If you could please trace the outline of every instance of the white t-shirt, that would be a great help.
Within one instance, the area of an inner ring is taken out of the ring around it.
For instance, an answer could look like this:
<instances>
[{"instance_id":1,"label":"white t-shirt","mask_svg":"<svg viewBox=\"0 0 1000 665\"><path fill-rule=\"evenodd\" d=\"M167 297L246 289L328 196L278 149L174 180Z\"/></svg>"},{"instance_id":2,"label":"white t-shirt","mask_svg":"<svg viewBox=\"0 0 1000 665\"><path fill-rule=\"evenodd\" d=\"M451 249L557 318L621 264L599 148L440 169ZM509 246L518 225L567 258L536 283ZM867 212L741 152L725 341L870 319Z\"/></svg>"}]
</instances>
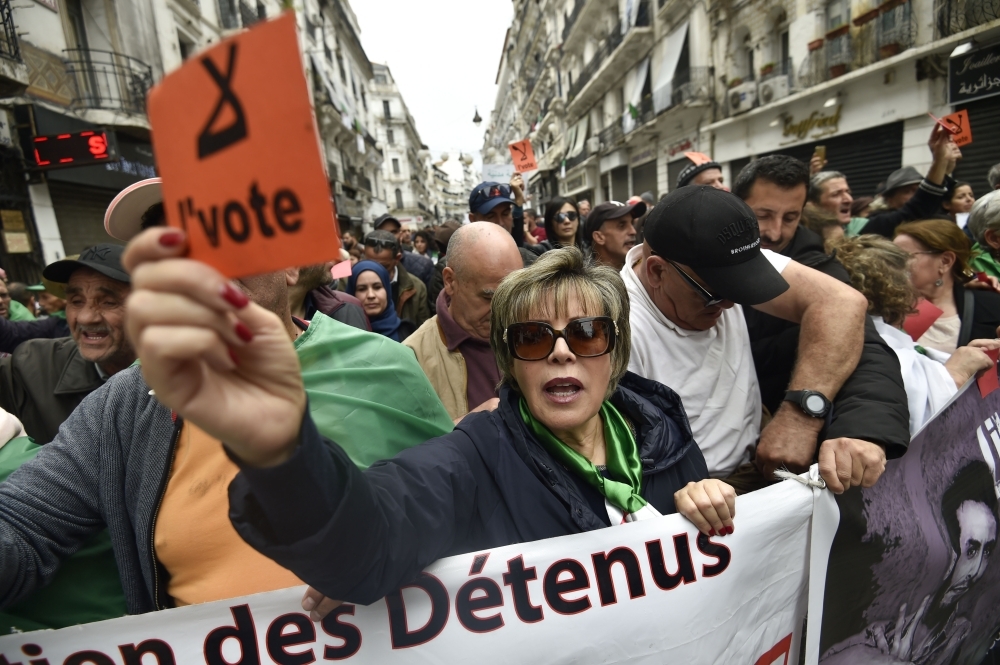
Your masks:
<instances>
[{"instance_id":1,"label":"white t-shirt","mask_svg":"<svg viewBox=\"0 0 1000 665\"><path fill-rule=\"evenodd\" d=\"M717 477L726 477L747 460L759 437L761 416L761 397L751 352L749 335L741 307L737 305L724 311L714 327L705 331L686 330L673 323L655 306L632 267L642 256L642 244L630 249L621 274L630 297L632 349L628 370L671 387L680 397L689 419L695 440L704 454L710 475ZM782 273L792 259L766 250L761 250L777 271Z\"/></svg>"}]
</instances>

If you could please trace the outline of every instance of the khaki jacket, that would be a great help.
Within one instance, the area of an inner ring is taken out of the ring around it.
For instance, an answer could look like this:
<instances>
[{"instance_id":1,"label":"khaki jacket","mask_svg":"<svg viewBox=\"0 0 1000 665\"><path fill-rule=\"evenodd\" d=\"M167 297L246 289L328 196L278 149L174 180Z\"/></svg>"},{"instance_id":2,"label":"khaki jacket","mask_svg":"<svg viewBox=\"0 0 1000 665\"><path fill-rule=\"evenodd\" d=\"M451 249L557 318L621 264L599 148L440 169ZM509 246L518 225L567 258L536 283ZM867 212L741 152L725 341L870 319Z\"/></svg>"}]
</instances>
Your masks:
<instances>
[{"instance_id":1,"label":"khaki jacket","mask_svg":"<svg viewBox=\"0 0 1000 665\"><path fill-rule=\"evenodd\" d=\"M459 351L449 352L447 348L444 334L435 315L424 323L402 343L413 350L420 365L451 418L456 420L469 412L467 393L467 370L463 356Z\"/></svg>"}]
</instances>

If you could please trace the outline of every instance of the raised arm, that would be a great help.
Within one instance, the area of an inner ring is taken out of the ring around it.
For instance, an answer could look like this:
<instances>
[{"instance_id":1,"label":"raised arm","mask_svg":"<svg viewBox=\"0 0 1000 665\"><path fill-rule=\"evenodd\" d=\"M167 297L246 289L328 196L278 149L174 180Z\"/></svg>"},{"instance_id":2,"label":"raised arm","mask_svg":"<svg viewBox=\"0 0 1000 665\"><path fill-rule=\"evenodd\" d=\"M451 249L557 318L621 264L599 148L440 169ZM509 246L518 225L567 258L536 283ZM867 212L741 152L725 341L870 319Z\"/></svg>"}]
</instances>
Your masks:
<instances>
[{"instance_id":1,"label":"raised arm","mask_svg":"<svg viewBox=\"0 0 1000 665\"><path fill-rule=\"evenodd\" d=\"M862 352L867 301L859 292L833 278L792 261L782 273L790 288L778 298L755 307L763 312L801 324L797 357L788 390L816 390L833 402L843 384L855 369ZM818 436L824 424L823 420L810 417L791 404L783 403L768 426L762 431L757 450L758 464L767 477L783 465L793 470L804 470L811 464L816 454Z\"/></svg>"},{"instance_id":2,"label":"raised arm","mask_svg":"<svg viewBox=\"0 0 1000 665\"><path fill-rule=\"evenodd\" d=\"M66 320L59 317L51 317L30 321L12 321L0 316L0 352L13 353L17 346L26 340L41 338L55 338L66 337L70 335Z\"/></svg>"}]
</instances>

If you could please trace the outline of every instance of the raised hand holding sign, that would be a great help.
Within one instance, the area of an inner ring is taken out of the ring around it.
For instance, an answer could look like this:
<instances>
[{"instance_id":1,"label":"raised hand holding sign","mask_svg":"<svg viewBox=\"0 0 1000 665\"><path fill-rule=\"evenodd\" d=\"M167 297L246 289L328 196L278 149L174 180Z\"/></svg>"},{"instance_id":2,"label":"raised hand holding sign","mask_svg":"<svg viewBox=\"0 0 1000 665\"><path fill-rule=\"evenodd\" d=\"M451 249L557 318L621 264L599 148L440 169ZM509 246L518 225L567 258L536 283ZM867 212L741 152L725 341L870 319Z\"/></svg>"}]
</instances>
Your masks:
<instances>
[{"instance_id":1,"label":"raised hand holding sign","mask_svg":"<svg viewBox=\"0 0 1000 665\"><path fill-rule=\"evenodd\" d=\"M163 179L164 204L168 225L185 229L188 235L189 257L209 264L230 278L281 270L288 266L320 263L337 255L340 244L297 39L294 14L289 12L225 40L163 79L149 94L148 107L158 167Z\"/></svg>"}]
</instances>

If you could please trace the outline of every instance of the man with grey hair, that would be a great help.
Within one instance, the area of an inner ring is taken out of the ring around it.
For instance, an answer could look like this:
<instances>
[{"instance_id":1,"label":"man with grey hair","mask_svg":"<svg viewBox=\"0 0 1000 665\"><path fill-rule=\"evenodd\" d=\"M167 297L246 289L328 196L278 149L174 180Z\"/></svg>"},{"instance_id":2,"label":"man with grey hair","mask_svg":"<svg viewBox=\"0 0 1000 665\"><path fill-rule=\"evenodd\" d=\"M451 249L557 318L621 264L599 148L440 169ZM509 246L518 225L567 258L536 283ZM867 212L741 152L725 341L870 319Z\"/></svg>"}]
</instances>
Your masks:
<instances>
[{"instance_id":1,"label":"man with grey hair","mask_svg":"<svg viewBox=\"0 0 1000 665\"><path fill-rule=\"evenodd\" d=\"M827 210L836 214L846 236L856 236L867 223L867 218L859 217L852 217L851 208L854 200L846 177L843 173L835 171L821 171L810 178L807 201L818 208Z\"/></svg>"},{"instance_id":2,"label":"man with grey hair","mask_svg":"<svg viewBox=\"0 0 1000 665\"><path fill-rule=\"evenodd\" d=\"M975 241L973 248L975 255L969 266L976 272L984 272L990 276L1000 278L1000 189L995 189L977 200L970 212L968 223L968 230L972 235Z\"/></svg>"},{"instance_id":3,"label":"man with grey hair","mask_svg":"<svg viewBox=\"0 0 1000 665\"><path fill-rule=\"evenodd\" d=\"M1000 189L1000 163L993 165L989 171L987 176L987 180L990 187L995 190Z\"/></svg>"},{"instance_id":4,"label":"man with grey hair","mask_svg":"<svg viewBox=\"0 0 1000 665\"><path fill-rule=\"evenodd\" d=\"M490 321L492 296L501 280L510 273L522 267L522 260L517 246L510 234L501 226L488 222L475 222L457 229L451 237L447 247L448 264L442 271L444 286L436 301L436 315L429 319L403 342L414 351L418 361L449 414L456 421L472 410L495 407L500 376L490 344Z\"/></svg>"}]
</instances>

